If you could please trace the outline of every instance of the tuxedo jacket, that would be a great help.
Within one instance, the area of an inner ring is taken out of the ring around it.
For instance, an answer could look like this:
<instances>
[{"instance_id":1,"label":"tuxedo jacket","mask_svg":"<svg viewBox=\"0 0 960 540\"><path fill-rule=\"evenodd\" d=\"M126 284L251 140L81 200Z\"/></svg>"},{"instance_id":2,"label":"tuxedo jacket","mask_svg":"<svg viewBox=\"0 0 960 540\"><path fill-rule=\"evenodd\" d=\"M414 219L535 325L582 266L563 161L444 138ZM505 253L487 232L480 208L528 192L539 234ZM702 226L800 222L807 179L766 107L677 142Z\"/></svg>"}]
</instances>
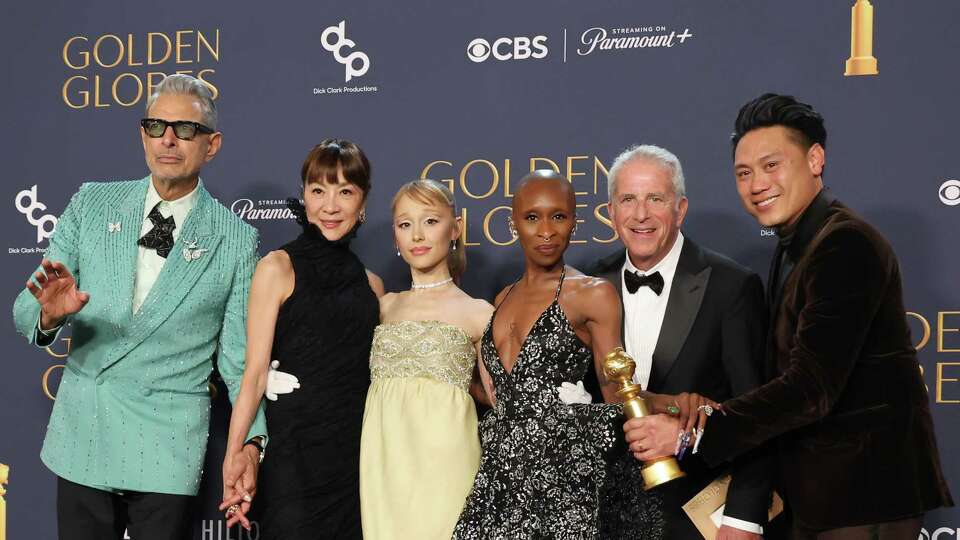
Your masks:
<instances>
[{"instance_id":1,"label":"tuxedo jacket","mask_svg":"<svg viewBox=\"0 0 960 540\"><path fill-rule=\"evenodd\" d=\"M656 347L647 390L658 393L696 392L719 401L744 393L762 384L766 315L763 286L759 276L728 258L700 247L685 236ZM746 456L734 463L730 470L733 474L724 515L762 525L766 523L771 494L770 478L773 468L769 458L758 454ZM709 467L697 456L688 452L679 464L688 476L657 488L663 495L667 529L665 538L701 538L681 506L727 469L723 467ZM593 274L613 282L618 294L622 294L622 269L625 259L625 249L600 260ZM595 380L587 383L597 388Z\"/></svg>"},{"instance_id":2,"label":"tuxedo jacket","mask_svg":"<svg viewBox=\"0 0 960 540\"><path fill-rule=\"evenodd\" d=\"M62 213L45 258L62 263L75 275L80 290L90 293L89 303L71 318L72 342L41 452L42 461L58 476L79 484L104 489L191 495L197 494L207 442L210 405L208 386L214 355L232 401L237 395L244 366L247 296L257 256L257 232L212 198L201 185L195 208L190 211L158 278L137 314L132 311L138 245L149 179L133 181L83 184ZM41 306L26 288L15 299L14 317L18 332L33 340ZM182 250L193 241L204 253L188 261ZM261 410L249 433L267 434Z\"/></svg>"},{"instance_id":3,"label":"tuxedo jacket","mask_svg":"<svg viewBox=\"0 0 960 540\"><path fill-rule=\"evenodd\" d=\"M872 226L827 194L822 192L800 218L788 249L795 261L775 304L769 351L776 364L776 379L723 405L726 415L712 415L699 451L708 462L716 464L777 436L784 487L796 521L806 528L820 530L874 523L913 516L953 502L941 470L927 394L905 316L899 265L890 245Z\"/></svg>"}]
</instances>

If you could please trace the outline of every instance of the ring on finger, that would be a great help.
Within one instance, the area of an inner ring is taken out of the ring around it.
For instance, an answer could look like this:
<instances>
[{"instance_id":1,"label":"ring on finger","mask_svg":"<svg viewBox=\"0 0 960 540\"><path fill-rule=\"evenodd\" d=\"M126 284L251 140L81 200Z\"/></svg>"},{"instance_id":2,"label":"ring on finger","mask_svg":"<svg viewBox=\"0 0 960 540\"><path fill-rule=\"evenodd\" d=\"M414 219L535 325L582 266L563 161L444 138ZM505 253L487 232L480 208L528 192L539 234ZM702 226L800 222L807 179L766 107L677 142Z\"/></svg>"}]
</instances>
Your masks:
<instances>
[{"instance_id":1,"label":"ring on finger","mask_svg":"<svg viewBox=\"0 0 960 540\"><path fill-rule=\"evenodd\" d=\"M240 506L237 504L232 504L226 511L226 516L229 517L236 513L240 511Z\"/></svg>"},{"instance_id":2,"label":"ring on finger","mask_svg":"<svg viewBox=\"0 0 960 540\"><path fill-rule=\"evenodd\" d=\"M681 411L679 404L677 400L675 400L673 405L668 406L667 408L667 412L672 415L679 415Z\"/></svg>"}]
</instances>

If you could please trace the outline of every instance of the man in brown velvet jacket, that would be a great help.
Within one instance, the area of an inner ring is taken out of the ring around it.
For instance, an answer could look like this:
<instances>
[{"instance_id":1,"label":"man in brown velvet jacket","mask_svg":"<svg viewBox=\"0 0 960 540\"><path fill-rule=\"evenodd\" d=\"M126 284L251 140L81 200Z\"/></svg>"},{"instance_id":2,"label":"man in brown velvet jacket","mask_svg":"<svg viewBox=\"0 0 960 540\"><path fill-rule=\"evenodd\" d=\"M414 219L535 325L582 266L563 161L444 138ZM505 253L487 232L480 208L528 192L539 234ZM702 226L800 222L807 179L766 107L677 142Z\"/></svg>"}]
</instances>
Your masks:
<instances>
[{"instance_id":1,"label":"man in brown velvet jacket","mask_svg":"<svg viewBox=\"0 0 960 540\"><path fill-rule=\"evenodd\" d=\"M941 471L927 395L906 320L898 262L888 242L875 229L823 189L826 132L820 114L789 96L766 94L746 104L739 113L733 138L737 188L744 206L763 226L777 228L780 241L771 268L768 292L771 320L768 350L773 379L767 384L722 404L722 412L710 415L698 451L707 463L718 464L772 439L777 437L783 486L794 517L795 539L917 539L925 511L954 504ZM676 421L666 416L630 420L624 427L634 456L644 460L672 453L676 444Z\"/></svg>"}]
</instances>

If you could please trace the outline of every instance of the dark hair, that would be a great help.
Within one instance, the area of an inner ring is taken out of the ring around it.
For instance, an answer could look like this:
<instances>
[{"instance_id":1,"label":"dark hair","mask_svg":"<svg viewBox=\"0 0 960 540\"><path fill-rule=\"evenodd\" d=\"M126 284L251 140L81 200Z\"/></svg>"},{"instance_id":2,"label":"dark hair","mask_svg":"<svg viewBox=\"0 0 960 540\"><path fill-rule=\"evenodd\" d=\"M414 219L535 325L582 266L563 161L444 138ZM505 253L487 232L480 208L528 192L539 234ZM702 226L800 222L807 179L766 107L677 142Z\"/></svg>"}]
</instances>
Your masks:
<instances>
[{"instance_id":1,"label":"dark hair","mask_svg":"<svg viewBox=\"0 0 960 540\"><path fill-rule=\"evenodd\" d=\"M344 179L348 182L355 185L361 189L365 199L371 188L371 170L369 161L363 151L355 144L347 140L331 138L324 140L309 152L301 168L301 178L304 185L310 182L321 182L331 184L338 184L338 171L342 172Z\"/></svg>"},{"instance_id":2,"label":"dark hair","mask_svg":"<svg viewBox=\"0 0 960 540\"><path fill-rule=\"evenodd\" d=\"M827 135L824 125L823 117L809 105L798 101L792 96L766 93L744 105L739 111L735 124L735 130L731 138L734 152L741 138L750 131L761 127L781 126L785 127L797 143L807 150L814 144L818 144L825 149Z\"/></svg>"}]
</instances>

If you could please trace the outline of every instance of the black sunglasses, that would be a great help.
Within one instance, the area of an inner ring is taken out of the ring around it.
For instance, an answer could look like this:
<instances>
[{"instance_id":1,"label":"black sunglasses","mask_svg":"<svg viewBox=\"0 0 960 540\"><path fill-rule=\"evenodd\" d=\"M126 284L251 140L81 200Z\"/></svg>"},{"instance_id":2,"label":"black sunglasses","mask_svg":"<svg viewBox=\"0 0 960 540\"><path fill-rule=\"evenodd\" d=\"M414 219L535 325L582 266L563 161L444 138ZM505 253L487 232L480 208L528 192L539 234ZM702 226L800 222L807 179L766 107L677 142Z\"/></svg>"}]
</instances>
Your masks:
<instances>
[{"instance_id":1,"label":"black sunglasses","mask_svg":"<svg viewBox=\"0 0 960 540\"><path fill-rule=\"evenodd\" d=\"M140 121L142 127L149 137L154 138L158 138L162 137L168 126L173 128L173 132L178 139L185 140L191 140L195 137L197 133L212 134L214 130L200 123L189 121L166 121L161 119L145 118Z\"/></svg>"}]
</instances>

